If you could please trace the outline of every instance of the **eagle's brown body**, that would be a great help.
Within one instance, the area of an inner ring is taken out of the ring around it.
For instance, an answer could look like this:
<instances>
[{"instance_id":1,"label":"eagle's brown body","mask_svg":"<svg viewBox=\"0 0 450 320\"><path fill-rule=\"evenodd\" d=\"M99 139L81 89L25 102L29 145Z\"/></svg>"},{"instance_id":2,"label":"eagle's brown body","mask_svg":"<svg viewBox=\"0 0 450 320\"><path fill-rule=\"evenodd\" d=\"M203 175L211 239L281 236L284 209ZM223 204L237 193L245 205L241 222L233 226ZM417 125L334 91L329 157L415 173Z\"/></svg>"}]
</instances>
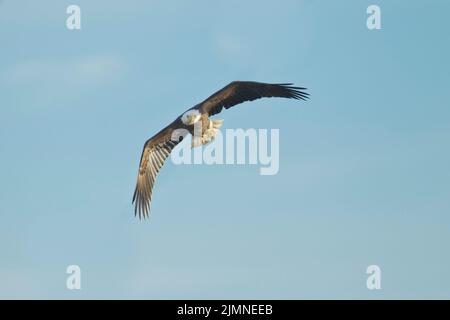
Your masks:
<instances>
[{"instance_id":1,"label":"eagle's brown body","mask_svg":"<svg viewBox=\"0 0 450 320\"><path fill-rule=\"evenodd\" d=\"M202 102L188 110L151 138L146 141L141 157L140 164L135 192L133 198L133 202L136 202L135 213L142 217L148 216L153 186L158 172L163 165L165 160L173 149L184 137L188 133L193 136L192 145L194 147L207 143L212 140L222 124L222 120L213 120L208 117L221 112L223 108L229 108L245 101L250 101L264 97L280 97L307 100L308 94L304 92L305 88L294 87L289 84L272 84L253 82L234 81Z\"/></svg>"}]
</instances>

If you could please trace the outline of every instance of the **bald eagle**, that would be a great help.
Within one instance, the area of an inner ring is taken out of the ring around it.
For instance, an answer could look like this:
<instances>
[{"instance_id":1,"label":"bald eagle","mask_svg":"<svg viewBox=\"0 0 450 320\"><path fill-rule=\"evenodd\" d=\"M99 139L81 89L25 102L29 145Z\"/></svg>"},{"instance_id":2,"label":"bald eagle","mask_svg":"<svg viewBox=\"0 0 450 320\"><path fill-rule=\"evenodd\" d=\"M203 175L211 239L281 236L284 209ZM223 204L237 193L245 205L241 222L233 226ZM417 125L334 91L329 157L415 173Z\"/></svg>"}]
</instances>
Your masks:
<instances>
[{"instance_id":1,"label":"bald eagle","mask_svg":"<svg viewBox=\"0 0 450 320\"><path fill-rule=\"evenodd\" d=\"M153 186L155 182L156 176L167 158L178 143L182 140L185 135L179 132L185 132L189 133L193 136L192 143L192 147L200 146L207 143L213 139L222 124L223 120L215 120L208 118L219 113L225 108L226 109L246 101L251 101L265 97L278 97L298 99L304 100L308 99L309 94L305 92L306 88L292 86L290 83L278 84L273 84L245 81L234 81L209 97L202 102L189 109L160 131L145 143L141 157L136 186L132 202L135 203L135 215L146 218L149 214ZM200 134L194 131L195 125L201 125Z\"/></svg>"}]
</instances>

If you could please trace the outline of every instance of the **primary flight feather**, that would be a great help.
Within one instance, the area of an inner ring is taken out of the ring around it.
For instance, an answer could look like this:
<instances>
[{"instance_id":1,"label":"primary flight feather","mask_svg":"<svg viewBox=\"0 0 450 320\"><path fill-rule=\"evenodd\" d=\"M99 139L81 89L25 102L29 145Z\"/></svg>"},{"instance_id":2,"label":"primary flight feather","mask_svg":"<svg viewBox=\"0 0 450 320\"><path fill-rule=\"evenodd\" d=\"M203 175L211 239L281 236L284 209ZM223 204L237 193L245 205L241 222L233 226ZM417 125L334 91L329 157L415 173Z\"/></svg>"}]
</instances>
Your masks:
<instances>
[{"instance_id":1,"label":"primary flight feather","mask_svg":"<svg viewBox=\"0 0 450 320\"><path fill-rule=\"evenodd\" d=\"M193 136L192 143L193 148L207 143L212 140L222 124L222 120L213 120L208 117L221 112L223 108L227 109L246 101L251 101L265 97L279 97L306 100L309 95L305 92L306 88L292 86L292 84L273 84L245 81L234 81L222 89L212 95L202 102L189 109L160 131L145 143L141 157L136 187L133 198L133 203L135 203L135 215L139 215L139 217L148 217L152 195L152 191L156 178L157 174L172 151L176 146L185 136L179 132L188 132ZM194 135L194 125L200 121L201 127L201 132L199 136Z\"/></svg>"}]
</instances>

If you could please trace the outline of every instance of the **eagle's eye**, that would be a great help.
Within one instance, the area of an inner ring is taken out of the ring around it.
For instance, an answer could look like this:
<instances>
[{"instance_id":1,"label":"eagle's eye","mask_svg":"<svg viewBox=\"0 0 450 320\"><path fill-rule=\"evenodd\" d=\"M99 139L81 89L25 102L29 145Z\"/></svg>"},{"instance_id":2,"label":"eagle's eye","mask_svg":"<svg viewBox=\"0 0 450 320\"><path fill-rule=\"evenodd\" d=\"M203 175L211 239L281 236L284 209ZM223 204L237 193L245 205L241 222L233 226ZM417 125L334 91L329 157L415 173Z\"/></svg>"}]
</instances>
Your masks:
<instances>
[{"instance_id":1,"label":"eagle's eye","mask_svg":"<svg viewBox=\"0 0 450 320\"><path fill-rule=\"evenodd\" d=\"M179 140L180 143L183 139L183 136L180 136L178 140Z\"/></svg>"}]
</instances>

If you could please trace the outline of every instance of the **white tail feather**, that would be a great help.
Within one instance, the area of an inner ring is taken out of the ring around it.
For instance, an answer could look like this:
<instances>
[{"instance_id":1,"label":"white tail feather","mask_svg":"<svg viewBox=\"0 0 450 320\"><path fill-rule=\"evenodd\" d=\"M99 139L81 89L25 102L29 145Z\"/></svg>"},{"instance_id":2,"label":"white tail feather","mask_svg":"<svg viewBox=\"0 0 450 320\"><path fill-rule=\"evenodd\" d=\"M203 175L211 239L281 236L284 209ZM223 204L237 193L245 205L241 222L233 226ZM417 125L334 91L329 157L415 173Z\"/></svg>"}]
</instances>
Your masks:
<instances>
[{"instance_id":1,"label":"white tail feather","mask_svg":"<svg viewBox=\"0 0 450 320\"><path fill-rule=\"evenodd\" d=\"M218 129L222 126L224 120L220 119L216 119L218 120L211 120L213 127L213 128Z\"/></svg>"}]
</instances>

